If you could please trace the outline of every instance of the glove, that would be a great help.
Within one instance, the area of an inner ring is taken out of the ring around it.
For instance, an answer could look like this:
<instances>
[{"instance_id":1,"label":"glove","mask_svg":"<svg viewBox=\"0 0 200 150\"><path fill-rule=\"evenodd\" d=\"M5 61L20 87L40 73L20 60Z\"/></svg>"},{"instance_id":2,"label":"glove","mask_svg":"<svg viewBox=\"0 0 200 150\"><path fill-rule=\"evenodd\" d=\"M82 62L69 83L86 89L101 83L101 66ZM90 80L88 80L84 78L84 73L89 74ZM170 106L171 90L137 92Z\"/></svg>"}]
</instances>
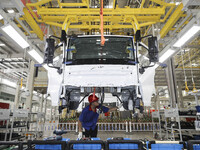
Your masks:
<instances>
[{"instance_id":1,"label":"glove","mask_svg":"<svg viewBox=\"0 0 200 150\"><path fill-rule=\"evenodd\" d=\"M78 137L79 140L82 138L83 134L82 132L79 132Z\"/></svg>"}]
</instances>

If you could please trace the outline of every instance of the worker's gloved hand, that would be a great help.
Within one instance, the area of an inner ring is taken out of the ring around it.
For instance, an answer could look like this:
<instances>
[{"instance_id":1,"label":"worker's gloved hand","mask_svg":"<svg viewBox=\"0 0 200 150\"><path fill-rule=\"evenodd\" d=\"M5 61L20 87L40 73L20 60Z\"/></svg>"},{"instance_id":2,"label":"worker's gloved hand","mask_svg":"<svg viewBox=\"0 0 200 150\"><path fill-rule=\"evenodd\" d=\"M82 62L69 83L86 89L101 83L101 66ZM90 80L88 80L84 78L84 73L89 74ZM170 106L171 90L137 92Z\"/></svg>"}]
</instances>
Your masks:
<instances>
[{"instance_id":1,"label":"worker's gloved hand","mask_svg":"<svg viewBox=\"0 0 200 150\"><path fill-rule=\"evenodd\" d=\"M81 139L83 135L83 133L81 132L79 132L78 137L78 139Z\"/></svg>"}]
</instances>

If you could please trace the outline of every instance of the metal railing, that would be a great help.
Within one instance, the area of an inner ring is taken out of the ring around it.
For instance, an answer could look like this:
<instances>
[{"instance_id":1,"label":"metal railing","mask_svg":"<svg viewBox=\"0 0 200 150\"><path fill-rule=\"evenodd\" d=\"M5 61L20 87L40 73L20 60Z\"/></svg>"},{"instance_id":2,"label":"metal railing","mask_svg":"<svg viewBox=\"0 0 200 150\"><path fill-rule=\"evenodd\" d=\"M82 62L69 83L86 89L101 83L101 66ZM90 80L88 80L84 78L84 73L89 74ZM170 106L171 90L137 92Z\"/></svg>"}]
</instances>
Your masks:
<instances>
[{"instance_id":1,"label":"metal railing","mask_svg":"<svg viewBox=\"0 0 200 150\"><path fill-rule=\"evenodd\" d=\"M151 123L153 122L145 123L135 123L129 122L129 132L136 131L144 131L142 132L147 131L153 131L154 130L155 131L159 131L160 130L160 126L159 123Z\"/></svg>"},{"instance_id":2,"label":"metal railing","mask_svg":"<svg viewBox=\"0 0 200 150\"><path fill-rule=\"evenodd\" d=\"M160 126L159 123L145 122L141 123L129 122L123 122L113 123L103 122L99 122L97 123L98 127L98 131L113 131L130 132L138 131L149 132L158 131L160 130ZM58 129L69 131L78 132L78 122L73 122L75 123L51 123L39 124L37 127L39 132L40 131L52 131ZM32 125L31 124L31 128L36 126Z\"/></svg>"}]
</instances>

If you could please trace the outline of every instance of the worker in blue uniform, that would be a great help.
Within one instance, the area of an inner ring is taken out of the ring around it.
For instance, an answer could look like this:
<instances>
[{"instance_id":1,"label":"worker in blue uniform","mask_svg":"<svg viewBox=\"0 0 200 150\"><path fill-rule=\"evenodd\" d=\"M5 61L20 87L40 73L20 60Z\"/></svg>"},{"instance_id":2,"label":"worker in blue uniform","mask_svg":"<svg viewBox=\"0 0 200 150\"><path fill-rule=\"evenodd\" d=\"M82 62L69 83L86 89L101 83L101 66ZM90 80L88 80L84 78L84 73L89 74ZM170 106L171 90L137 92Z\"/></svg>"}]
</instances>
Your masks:
<instances>
[{"instance_id":1,"label":"worker in blue uniform","mask_svg":"<svg viewBox=\"0 0 200 150\"><path fill-rule=\"evenodd\" d=\"M85 137L97 137L98 130L97 123L99 115L99 113L97 113L97 110L100 108L102 108L102 111L105 113L115 111L119 108L117 107L110 108L103 106L101 106L98 101L100 99L95 95L91 94L88 98L90 105L84 108L79 118L78 124L79 130L78 138L81 139L83 135L82 132L82 126L85 130Z\"/></svg>"}]
</instances>

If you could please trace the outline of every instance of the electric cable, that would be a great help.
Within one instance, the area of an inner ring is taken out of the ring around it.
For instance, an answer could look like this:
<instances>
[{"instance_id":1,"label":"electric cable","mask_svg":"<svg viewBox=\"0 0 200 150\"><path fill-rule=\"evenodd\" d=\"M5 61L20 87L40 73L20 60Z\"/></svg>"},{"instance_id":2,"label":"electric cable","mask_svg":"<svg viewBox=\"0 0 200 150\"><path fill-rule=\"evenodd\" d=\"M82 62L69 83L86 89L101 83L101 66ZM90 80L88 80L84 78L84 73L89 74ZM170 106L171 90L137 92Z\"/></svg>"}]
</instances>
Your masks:
<instances>
[{"instance_id":1,"label":"electric cable","mask_svg":"<svg viewBox=\"0 0 200 150\"><path fill-rule=\"evenodd\" d=\"M193 88L192 92L195 93L197 92L197 90L195 86L194 78L192 66L190 54L190 50L188 53L190 65L190 69L192 78Z\"/></svg>"},{"instance_id":2,"label":"electric cable","mask_svg":"<svg viewBox=\"0 0 200 150\"><path fill-rule=\"evenodd\" d=\"M188 92L189 92L189 89L187 83L187 78L185 70L185 68L183 60L183 51L181 51L181 55L183 68L185 80L185 91Z\"/></svg>"}]
</instances>

